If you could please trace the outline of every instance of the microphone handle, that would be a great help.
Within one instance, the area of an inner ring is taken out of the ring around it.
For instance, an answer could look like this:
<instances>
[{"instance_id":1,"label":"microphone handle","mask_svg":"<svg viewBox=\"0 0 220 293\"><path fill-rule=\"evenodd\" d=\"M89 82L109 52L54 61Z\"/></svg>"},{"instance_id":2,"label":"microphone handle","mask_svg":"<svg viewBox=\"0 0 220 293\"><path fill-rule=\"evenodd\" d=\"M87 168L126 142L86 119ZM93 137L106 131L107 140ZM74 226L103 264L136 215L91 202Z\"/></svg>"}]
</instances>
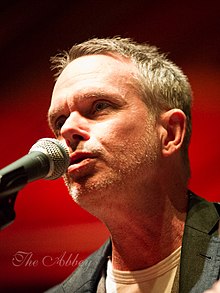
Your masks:
<instances>
[{"instance_id":1,"label":"microphone handle","mask_svg":"<svg viewBox=\"0 0 220 293\"><path fill-rule=\"evenodd\" d=\"M44 178L48 173L50 169L50 162L46 154L38 151L33 151L14 162L1 170L0 171L0 198L10 194L18 192L21 189L28 183L38 179Z\"/></svg>"}]
</instances>

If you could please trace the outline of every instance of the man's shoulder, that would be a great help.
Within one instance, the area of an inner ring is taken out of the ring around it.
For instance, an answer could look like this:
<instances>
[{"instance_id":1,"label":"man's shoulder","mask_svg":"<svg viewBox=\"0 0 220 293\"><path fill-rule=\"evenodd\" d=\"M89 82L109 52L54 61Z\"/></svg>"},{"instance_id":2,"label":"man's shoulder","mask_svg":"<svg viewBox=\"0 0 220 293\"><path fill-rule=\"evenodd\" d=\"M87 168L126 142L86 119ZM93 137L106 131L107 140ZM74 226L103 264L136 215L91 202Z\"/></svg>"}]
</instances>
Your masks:
<instances>
[{"instance_id":1,"label":"man's shoulder","mask_svg":"<svg viewBox=\"0 0 220 293\"><path fill-rule=\"evenodd\" d=\"M111 255L111 243L110 239L96 251L93 253L84 261L78 267L69 277L60 284L45 292L50 293L84 292L95 292L103 270L107 264L108 257Z\"/></svg>"},{"instance_id":2,"label":"man's shoulder","mask_svg":"<svg viewBox=\"0 0 220 293\"><path fill-rule=\"evenodd\" d=\"M219 236L218 238L219 212L219 204L214 202L209 201L202 197L198 196L189 190L189 203L183 239L181 255L180 274L180 292L203 292L212 285L215 280L217 280L219 272L219 264L217 255L220 247Z\"/></svg>"},{"instance_id":3,"label":"man's shoulder","mask_svg":"<svg viewBox=\"0 0 220 293\"><path fill-rule=\"evenodd\" d=\"M197 195L191 191L189 189L188 194L189 200L187 216L186 222L186 226L188 226L201 231L205 233L210 233L211 230L215 227L219 220L220 216L220 205L217 203L208 201L208 200L204 198Z\"/></svg>"}]
</instances>

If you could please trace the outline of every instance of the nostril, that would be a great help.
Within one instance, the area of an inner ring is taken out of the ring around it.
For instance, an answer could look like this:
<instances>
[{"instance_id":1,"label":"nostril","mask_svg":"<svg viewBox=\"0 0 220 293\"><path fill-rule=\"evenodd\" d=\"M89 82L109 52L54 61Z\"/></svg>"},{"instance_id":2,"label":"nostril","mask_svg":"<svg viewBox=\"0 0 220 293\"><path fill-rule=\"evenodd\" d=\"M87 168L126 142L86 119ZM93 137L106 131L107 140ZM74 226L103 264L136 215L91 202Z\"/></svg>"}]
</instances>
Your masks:
<instances>
[{"instance_id":1,"label":"nostril","mask_svg":"<svg viewBox=\"0 0 220 293\"><path fill-rule=\"evenodd\" d=\"M67 140L66 142L68 147L71 148L71 151L75 151L77 147L77 145L81 142L79 141L83 141L84 139L84 137L78 134L74 134L71 136L71 140Z\"/></svg>"},{"instance_id":2,"label":"nostril","mask_svg":"<svg viewBox=\"0 0 220 293\"><path fill-rule=\"evenodd\" d=\"M72 134L72 139L76 141L80 141L84 140L84 137L78 134L74 134L73 136Z\"/></svg>"}]
</instances>

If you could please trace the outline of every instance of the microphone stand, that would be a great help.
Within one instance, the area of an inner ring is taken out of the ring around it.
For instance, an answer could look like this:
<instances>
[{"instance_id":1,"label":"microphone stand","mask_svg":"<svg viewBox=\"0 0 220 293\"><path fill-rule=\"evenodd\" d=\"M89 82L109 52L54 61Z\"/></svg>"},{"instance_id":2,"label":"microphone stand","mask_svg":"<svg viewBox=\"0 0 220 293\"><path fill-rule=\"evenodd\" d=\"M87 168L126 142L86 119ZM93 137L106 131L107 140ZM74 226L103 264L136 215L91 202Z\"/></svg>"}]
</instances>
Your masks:
<instances>
[{"instance_id":1,"label":"microphone stand","mask_svg":"<svg viewBox=\"0 0 220 293\"><path fill-rule=\"evenodd\" d=\"M2 175L0 173L0 230L4 228L14 221L16 215L15 212L14 207L16 198L19 191L21 189L27 184L28 180L27 174L26 173L23 167L20 167L16 169L6 173Z\"/></svg>"},{"instance_id":2,"label":"microphone stand","mask_svg":"<svg viewBox=\"0 0 220 293\"><path fill-rule=\"evenodd\" d=\"M18 192L16 192L11 194L6 197L0 198L0 230L1 230L13 222L16 216L14 208L15 202Z\"/></svg>"}]
</instances>

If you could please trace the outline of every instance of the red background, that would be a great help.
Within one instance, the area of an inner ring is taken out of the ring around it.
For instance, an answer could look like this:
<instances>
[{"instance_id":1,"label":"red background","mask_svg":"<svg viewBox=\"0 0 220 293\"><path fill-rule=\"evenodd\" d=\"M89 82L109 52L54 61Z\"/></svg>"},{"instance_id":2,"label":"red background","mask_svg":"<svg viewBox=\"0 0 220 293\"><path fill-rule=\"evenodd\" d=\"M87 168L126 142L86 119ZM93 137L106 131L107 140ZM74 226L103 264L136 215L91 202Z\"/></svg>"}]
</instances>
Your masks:
<instances>
[{"instance_id":1,"label":"red background","mask_svg":"<svg viewBox=\"0 0 220 293\"><path fill-rule=\"evenodd\" d=\"M70 48L73 44L95 36L100 37L120 35L133 38L138 41L144 41L157 46L164 52L169 52L169 57L181 67L188 76L192 85L195 97L193 111L193 132L190 153L192 176L190 187L193 191L209 200L218 201L220 197L219 178L220 157L219 150L219 128L220 106L219 92L220 68L220 5L202 1L146 1L98 1L94 0L76 1L9 1L1 3L0 28L1 69L0 74L0 116L1 124L0 169L27 153L29 149L39 138L51 136L46 124L46 116L53 84L53 79L48 58L61 50ZM30 184L20 191L16 203L16 219L14 223L0 232L0 292L40 292L62 280L89 254L101 245L108 236L108 233L101 223L73 203L62 183L62 178L53 182L41 180ZM15 261L14 257L19 251L30 253L32 258L19 265ZM53 258L54 263L44 263L45 259ZM64 254L64 263L56 261ZM71 261L71 266L67 263L68 257Z\"/></svg>"}]
</instances>

